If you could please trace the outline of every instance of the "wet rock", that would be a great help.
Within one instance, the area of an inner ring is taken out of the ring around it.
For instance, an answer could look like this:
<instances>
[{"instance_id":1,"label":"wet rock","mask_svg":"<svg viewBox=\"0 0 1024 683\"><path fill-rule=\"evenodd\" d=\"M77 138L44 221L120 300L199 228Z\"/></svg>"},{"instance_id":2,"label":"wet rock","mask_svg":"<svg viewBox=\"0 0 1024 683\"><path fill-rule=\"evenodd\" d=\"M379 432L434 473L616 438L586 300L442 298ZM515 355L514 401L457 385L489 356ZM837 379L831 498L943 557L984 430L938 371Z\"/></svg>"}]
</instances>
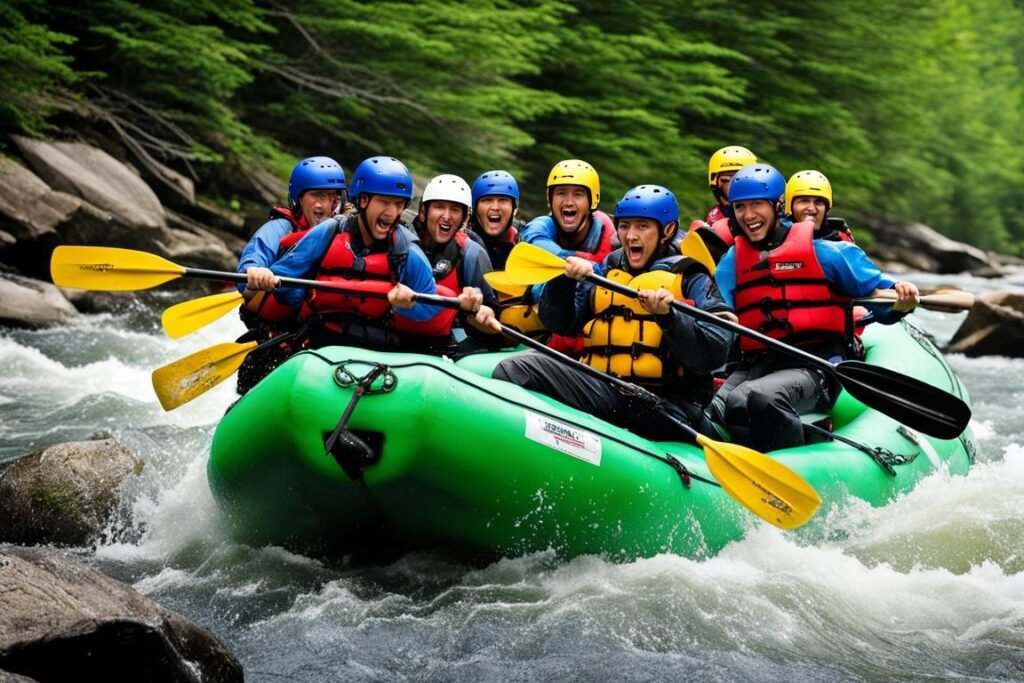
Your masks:
<instances>
[{"instance_id":1,"label":"wet rock","mask_svg":"<svg viewBox=\"0 0 1024 683\"><path fill-rule=\"evenodd\" d=\"M80 143L55 143L15 136L15 142L27 162L38 175L10 160L0 166L1 180L8 180L12 188L0 192L0 219L6 214L5 231L15 240L11 243L0 242L0 259L35 277L47 278L50 254L57 244L112 246L150 252L194 267L232 271L237 261L238 237L227 247L223 238L196 222L170 218L157 196L136 172L101 149ZM234 230L238 224L218 215L218 223ZM200 206L197 210L203 216L215 215Z\"/></svg>"},{"instance_id":2,"label":"wet rock","mask_svg":"<svg viewBox=\"0 0 1024 683\"><path fill-rule=\"evenodd\" d=\"M144 228L159 228L165 224L164 211L159 199L139 175L101 149L81 143L51 142L15 136L13 140L30 166L51 188L80 197L97 207L118 217L127 224Z\"/></svg>"},{"instance_id":3,"label":"wet rock","mask_svg":"<svg viewBox=\"0 0 1024 683\"><path fill-rule=\"evenodd\" d=\"M945 349L951 352L963 353L968 356L999 355L1014 357L1024 357L1024 295L1010 292L991 292L977 296L974 306Z\"/></svg>"},{"instance_id":4,"label":"wet rock","mask_svg":"<svg viewBox=\"0 0 1024 683\"><path fill-rule=\"evenodd\" d=\"M119 502L119 488L126 476L141 474L143 463L132 451L115 439L105 439L57 444L40 449L15 462L0 474L0 539L15 543L84 545L96 538L107 525Z\"/></svg>"},{"instance_id":5,"label":"wet rock","mask_svg":"<svg viewBox=\"0 0 1024 683\"><path fill-rule=\"evenodd\" d=\"M908 270L946 274L969 272L980 277L997 277L1005 274L1005 270L994 256L980 249L946 237L924 224L885 220L868 221L875 238L869 252L873 259L890 272L904 272Z\"/></svg>"},{"instance_id":6,"label":"wet rock","mask_svg":"<svg viewBox=\"0 0 1024 683\"><path fill-rule=\"evenodd\" d=\"M10 159L0 156L0 221L3 225L4 236L0 237L0 260L27 275L41 279L47 278L50 251L64 239L65 230L82 230L95 231L107 229L112 221L111 216L79 198L63 192L55 191L31 171Z\"/></svg>"},{"instance_id":7,"label":"wet rock","mask_svg":"<svg viewBox=\"0 0 1024 683\"><path fill-rule=\"evenodd\" d=\"M0 632L0 670L31 677L42 683L73 680L228 683L244 680L241 665L214 635L179 614L163 608L131 588L51 549L0 546Z\"/></svg>"},{"instance_id":8,"label":"wet rock","mask_svg":"<svg viewBox=\"0 0 1024 683\"><path fill-rule=\"evenodd\" d=\"M77 315L77 311L53 284L5 272L0 272L0 325L31 328L39 328L60 324Z\"/></svg>"}]
</instances>

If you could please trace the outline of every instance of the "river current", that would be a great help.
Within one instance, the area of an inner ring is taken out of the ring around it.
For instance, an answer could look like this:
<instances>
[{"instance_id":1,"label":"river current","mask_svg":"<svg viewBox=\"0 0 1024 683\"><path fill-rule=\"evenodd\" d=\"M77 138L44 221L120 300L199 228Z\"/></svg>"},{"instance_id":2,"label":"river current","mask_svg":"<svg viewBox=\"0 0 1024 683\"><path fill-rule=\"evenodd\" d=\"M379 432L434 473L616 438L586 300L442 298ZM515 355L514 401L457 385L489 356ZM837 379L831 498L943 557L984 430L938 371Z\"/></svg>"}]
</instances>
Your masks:
<instances>
[{"instance_id":1,"label":"river current","mask_svg":"<svg viewBox=\"0 0 1024 683\"><path fill-rule=\"evenodd\" d=\"M979 461L966 478L937 473L883 509L851 504L830 519L831 534L813 541L760 524L717 556L701 561L665 555L619 565L594 556L565 561L544 553L472 567L439 553L413 553L386 565L360 566L298 555L278 547L250 547L233 539L207 488L205 466L214 427L235 394L231 380L173 412L162 412L150 385L151 370L196 350L237 337L242 327L231 315L182 340L169 340L159 328L159 308L138 306L121 313L82 316L68 326L40 331L0 330L0 464L52 443L84 439L98 431L114 434L146 461L143 475L128 485L125 508L97 546L72 549L79 558L212 630L241 659L248 681L523 680L614 680L825 681L1024 680L1024 359L948 357L972 395ZM971 291L1024 290L1024 273L994 281L923 274L910 277L924 287L951 284ZM912 319L944 344L963 317L924 311Z\"/></svg>"}]
</instances>

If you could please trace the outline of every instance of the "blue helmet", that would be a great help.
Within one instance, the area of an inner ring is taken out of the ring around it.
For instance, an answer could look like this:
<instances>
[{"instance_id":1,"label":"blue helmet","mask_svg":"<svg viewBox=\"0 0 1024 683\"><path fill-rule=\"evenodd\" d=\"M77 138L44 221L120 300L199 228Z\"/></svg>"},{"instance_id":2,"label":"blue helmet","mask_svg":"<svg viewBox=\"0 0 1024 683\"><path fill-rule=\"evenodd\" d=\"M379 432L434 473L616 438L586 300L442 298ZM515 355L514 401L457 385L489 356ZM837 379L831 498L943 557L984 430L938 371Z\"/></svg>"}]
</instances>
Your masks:
<instances>
[{"instance_id":1,"label":"blue helmet","mask_svg":"<svg viewBox=\"0 0 1024 683\"><path fill-rule=\"evenodd\" d=\"M384 156L375 156L362 161L354 171L351 195L352 199L356 200L363 194L392 196L404 198L407 203L413 198L413 180L411 172L402 162L392 157Z\"/></svg>"},{"instance_id":2,"label":"blue helmet","mask_svg":"<svg viewBox=\"0 0 1024 683\"><path fill-rule=\"evenodd\" d=\"M786 180L782 174L772 166L761 163L754 163L743 167L733 176L728 191L728 198L730 205L740 201L767 200L773 203L778 203L785 192Z\"/></svg>"},{"instance_id":3,"label":"blue helmet","mask_svg":"<svg viewBox=\"0 0 1024 683\"><path fill-rule=\"evenodd\" d=\"M294 167L289 180L289 199L292 205L298 204L300 197L305 191L315 189L343 191L347 188L344 171L340 164L332 158L321 156L307 158L301 161Z\"/></svg>"},{"instance_id":4,"label":"blue helmet","mask_svg":"<svg viewBox=\"0 0 1024 683\"><path fill-rule=\"evenodd\" d=\"M484 196L503 196L512 198L517 207L520 201L520 192L515 178L508 172L501 170L495 170L481 174L474 182L472 186L472 201L474 210L478 201Z\"/></svg>"},{"instance_id":5,"label":"blue helmet","mask_svg":"<svg viewBox=\"0 0 1024 683\"><path fill-rule=\"evenodd\" d=\"M679 209L677 201L673 193L665 187L656 185L642 185L630 189L616 205L614 215L616 221L622 218L648 218L658 221L662 231L670 223L674 222L678 223Z\"/></svg>"}]
</instances>

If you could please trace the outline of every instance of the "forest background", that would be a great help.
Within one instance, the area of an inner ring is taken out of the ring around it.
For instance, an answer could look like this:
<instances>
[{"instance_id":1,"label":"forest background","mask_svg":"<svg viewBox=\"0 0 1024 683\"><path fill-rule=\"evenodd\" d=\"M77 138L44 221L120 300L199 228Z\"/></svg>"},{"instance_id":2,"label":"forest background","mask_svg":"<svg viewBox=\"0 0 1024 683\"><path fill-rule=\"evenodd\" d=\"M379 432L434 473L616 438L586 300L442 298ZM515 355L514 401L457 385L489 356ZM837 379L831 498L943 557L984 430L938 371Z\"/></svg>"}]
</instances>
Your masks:
<instances>
[{"instance_id":1,"label":"forest background","mask_svg":"<svg viewBox=\"0 0 1024 683\"><path fill-rule=\"evenodd\" d=\"M59 139L111 138L192 178L200 194L228 209L266 216L266 194L252 191L268 173L285 179L297 158L324 153L339 160L348 173L366 156L390 153L422 175L453 171L470 181L486 169L506 168L519 178L525 212L543 212L545 175L555 161L582 157L599 169L606 211L629 186L660 183L676 191L686 218L702 217L713 201L705 181L708 156L722 145L743 144L787 175L811 167L827 173L835 189L836 213L858 222L919 220L956 239L1004 253L1024 254L1024 2L1020 0L894 0L759 2L704 0L594 2L551 0L400 1L306 0L284 3L237 0L93 0L77 3L8 0L0 6L0 147L15 133Z\"/></svg>"}]
</instances>

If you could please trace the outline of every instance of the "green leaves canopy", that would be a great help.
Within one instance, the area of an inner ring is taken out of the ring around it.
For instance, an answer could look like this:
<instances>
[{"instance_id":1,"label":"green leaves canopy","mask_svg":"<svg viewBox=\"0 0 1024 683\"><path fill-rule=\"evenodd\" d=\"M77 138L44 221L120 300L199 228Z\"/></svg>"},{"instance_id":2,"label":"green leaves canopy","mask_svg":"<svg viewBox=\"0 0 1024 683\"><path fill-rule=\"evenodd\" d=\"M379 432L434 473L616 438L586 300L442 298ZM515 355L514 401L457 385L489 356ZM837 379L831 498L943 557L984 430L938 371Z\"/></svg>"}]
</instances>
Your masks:
<instances>
[{"instance_id":1,"label":"green leaves canopy","mask_svg":"<svg viewBox=\"0 0 1024 683\"><path fill-rule=\"evenodd\" d=\"M578 157L594 163L602 177L605 210L631 185L652 181L675 189L687 217L701 217L712 200L705 183L706 158L721 145L743 144L787 174L816 167L834 182L837 213L856 219L870 216L923 221L952 236L989 248L1020 251L1024 245L1024 131L1021 70L1024 63L1024 10L1013 0L863 0L855 5L814 0L797 3L720 3L715 0L598 2L550 0L399 1L301 0L286 5L242 0L154 1L98 0L73 6L15 1L0 9L0 74L10 94L0 105L3 132L40 132L70 100L104 113L156 157L214 179L218 169L257 164L284 175L296 156L335 155L349 171L362 157L382 153L397 155L421 173L456 172L471 180L485 169L506 168L518 175L527 211L544 210L543 184L549 167L561 158Z\"/></svg>"}]
</instances>

